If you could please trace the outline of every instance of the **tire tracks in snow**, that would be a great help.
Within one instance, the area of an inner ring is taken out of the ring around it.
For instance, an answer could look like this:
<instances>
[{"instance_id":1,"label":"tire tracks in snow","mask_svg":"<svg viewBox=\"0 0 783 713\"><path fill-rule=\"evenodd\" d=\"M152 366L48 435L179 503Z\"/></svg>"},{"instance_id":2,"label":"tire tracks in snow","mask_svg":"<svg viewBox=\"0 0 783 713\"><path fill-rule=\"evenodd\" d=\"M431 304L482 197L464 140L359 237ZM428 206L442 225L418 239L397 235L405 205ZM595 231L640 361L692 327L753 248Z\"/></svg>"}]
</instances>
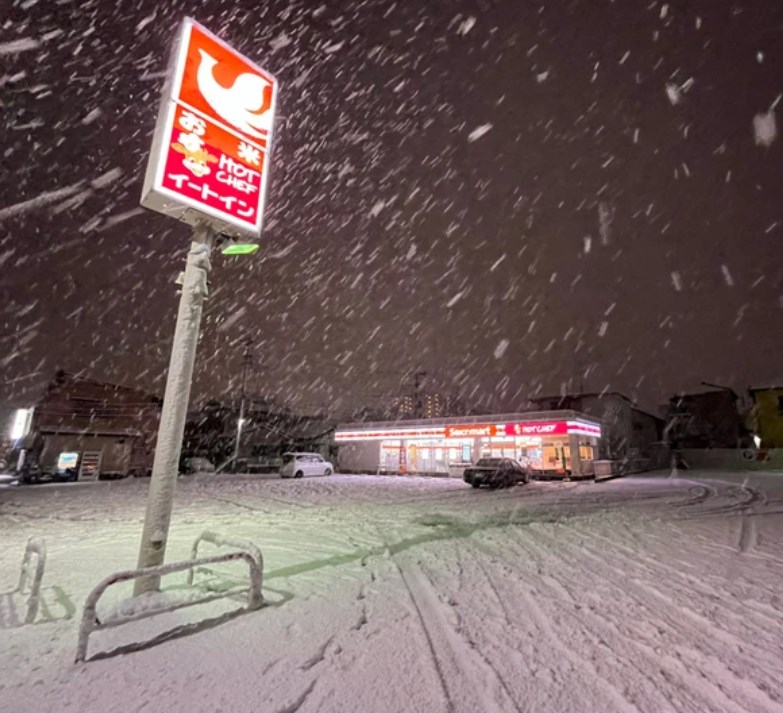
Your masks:
<instances>
[{"instance_id":1,"label":"tire tracks in snow","mask_svg":"<svg viewBox=\"0 0 783 713\"><path fill-rule=\"evenodd\" d=\"M597 594L595 586L589 590L579 589L585 593L585 599L576 611L563 606L557 610L560 615L571 620L571 645L576 648L580 643L577 633L581 632L581 645L588 648L582 656L595 658L599 655L612 658L617 662L610 670L617 670L618 665L634 669L637 675L636 686L643 680L648 686L641 694L645 697L644 710L674 710L701 713L705 711L748 711L724 692L721 685L713 684L701 671L682 659L679 651L672 652L666 641L658 640L650 641L641 625L635 623L638 614L637 601L628 606L616 595L604 611L603 604L596 604ZM577 574L578 579L583 580L586 574L595 577L596 569L585 567L579 572L579 562L564 559L555 555L565 566L566 571ZM617 577L600 577L606 582L616 585ZM664 633L648 623L659 639ZM542 580L538 586L545 589L551 586ZM656 696L664 698L666 702L653 702ZM619 610L619 621L615 621Z\"/></svg>"},{"instance_id":2,"label":"tire tracks in snow","mask_svg":"<svg viewBox=\"0 0 783 713\"><path fill-rule=\"evenodd\" d=\"M745 513L741 516L740 530L738 538L737 548L740 553L744 554L753 549L757 546L758 540L756 525L752 515L753 514Z\"/></svg>"},{"instance_id":3,"label":"tire tracks in snow","mask_svg":"<svg viewBox=\"0 0 783 713\"><path fill-rule=\"evenodd\" d=\"M781 710L781 684L775 663L780 657L779 644L776 652L774 640L768 643L762 656L748 656L743 650L744 639L720 626L720 618L710 619L686 606L687 600L676 599L655 588L647 580L662 581L650 568L640 576L631 575L626 567L616 566L594 552L583 540L577 544L550 535L551 545L560 547L555 554L567 568L584 567L585 554L591 563L588 571L613 587L616 593L622 593L633 602L628 611L637 611L639 605L650 613L649 621L655 629L656 642L648 642L641 624L634 625L634 617L614 621L619 602L616 596L606 611L612 616L603 620L600 628L610 626L626 641L621 645L641 649L649 657L651 665L669 676L673 675L708 699L712 710L726 710L725 705L738 706L728 710L749 710L745 706L750 699L756 704L752 710L764 711ZM662 651L660 639L665 639L667 648L671 647L670 639L674 640L675 655ZM563 552L563 544L577 548L577 552L569 556ZM624 556L627 567L640 565L634 560ZM682 659L682 652L690 653L690 660ZM714 674L709 677L703 672L709 668ZM759 671L766 680L759 680ZM617 587L617 582L622 582L622 589Z\"/></svg>"},{"instance_id":4,"label":"tire tracks in snow","mask_svg":"<svg viewBox=\"0 0 783 713\"><path fill-rule=\"evenodd\" d=\"M660 580L659 572L663 571L671 577L666 580L670 586L677 589L680 594L684 595L689 592L695 592L706 601L723 601L717 600L714 588L705 585L703 580L638 550L634 550L610 538L595 532L587 533L581 530L574 524L563 525L582 538L582 542L589 538L604 542L609 546L616 548L616 554L630 567L641 567L651 580ZM754 612L766 619L768 623L777 626L783 625L783 613L778 612L776 617L771 617L767 614L762 612ZM759 629L764 632L766 626L758 625ZM742 615L744 620L747 611L743 611ZM593 548L593 553L600 556Z\"/></svg>"},{"instance_id":5,"label":"tire tracks in snow","mask_svg":"<svg viewBox=\"0 0 783 713\"><path fill-rule=\"evenodd\" d=\"M389 558L396 568L415 610L421 628L428 645L430 656L446 701L448 713L500 713L521 712L506 684L484 656L467 641L449 620L453 613L440 600L432 583L418 564L404 563L389 551Z\"/></svg>"},{"instance_id":6,"label":"tire tracks in snow","mask_svg":"<svg viewBox=\"0 0 783 713\"><path fill-rule=\"evenodd\" d=\"M558 656L565 660L580 680L582 695L593 686L598 697L605 700L595 700L595 693L589 703L589 710L603 711L614 710L629 713L639 713L639 708L625 697L621 691L610 681L604 677L590 660L576 654L558 633L556 627L548 616L538 604L529 585L524 583L514 589L514 602L521 604L518 610L531 620L534 626L550 646L546 655L551 656L551 651L556 651ZM513 622L499 589L498 584L479 558L477 561L481 570L503 611L509 624ZM496 554L483 544L474 541L470 544L479 552L492 556ZM614 705L613 709L607 708L607 701ZM550 660L547 664L551 670L554 662ZM537 646L543 649L539 640ZM583 706L585 701L580 701Z\"/></svg>"}]
</instances>

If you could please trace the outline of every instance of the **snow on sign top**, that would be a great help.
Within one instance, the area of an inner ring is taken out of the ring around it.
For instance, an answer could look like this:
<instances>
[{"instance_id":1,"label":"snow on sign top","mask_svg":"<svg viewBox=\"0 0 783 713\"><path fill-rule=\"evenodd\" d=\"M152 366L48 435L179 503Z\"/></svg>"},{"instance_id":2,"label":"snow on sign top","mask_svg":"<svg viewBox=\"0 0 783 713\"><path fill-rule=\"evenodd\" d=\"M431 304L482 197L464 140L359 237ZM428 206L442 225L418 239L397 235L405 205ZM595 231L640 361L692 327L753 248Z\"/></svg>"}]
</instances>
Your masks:
<instances>
[{"instance_id":1,"label":"snow on sign top","mask_svg":"<svg viewBox=\"0 0 783 713\"><path fill-rule=\"evenodd\" d=\"M278 83L274 77L241 55L193 20L185 18L173 55L173 67L165 89L147 170L141 203L146 207L190 223L207 222L217 230L232 235L259 235L261 228Z\"/></svg>"}]
</instances>

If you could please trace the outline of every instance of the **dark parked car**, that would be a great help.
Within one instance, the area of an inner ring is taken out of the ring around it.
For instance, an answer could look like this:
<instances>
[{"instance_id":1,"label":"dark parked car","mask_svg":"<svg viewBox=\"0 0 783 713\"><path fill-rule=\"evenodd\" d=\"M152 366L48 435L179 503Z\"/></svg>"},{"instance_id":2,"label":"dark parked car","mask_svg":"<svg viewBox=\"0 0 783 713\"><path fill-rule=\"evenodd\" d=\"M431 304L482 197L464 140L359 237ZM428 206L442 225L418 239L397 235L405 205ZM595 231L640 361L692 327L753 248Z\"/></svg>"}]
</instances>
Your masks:
<instances>
[{"instance_id":1,"label":"dark parked car","mask_svg":"<svg viewBox=\"0 0 783 713\"><path fill-rule=\"evenodd\" d=\"M514 486L518 483L527 483L530 479L530 470L511 458L483 458L464 470L463 480L476 488L486 485L491 488Z\"/></svg>"}]
</instances>

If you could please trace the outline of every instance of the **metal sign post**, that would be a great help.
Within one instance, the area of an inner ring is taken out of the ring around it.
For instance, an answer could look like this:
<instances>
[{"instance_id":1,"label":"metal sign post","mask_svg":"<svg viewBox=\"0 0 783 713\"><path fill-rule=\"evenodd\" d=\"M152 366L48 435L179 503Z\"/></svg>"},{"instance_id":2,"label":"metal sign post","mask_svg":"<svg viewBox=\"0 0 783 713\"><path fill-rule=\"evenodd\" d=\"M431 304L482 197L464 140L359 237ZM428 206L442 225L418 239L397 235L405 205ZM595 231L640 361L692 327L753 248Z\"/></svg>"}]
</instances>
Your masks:
<instances>
[{"instance_id":1,"label":"metal sign post","mask_svg":"<svg viewBox=\"0 0 783 713\"><path fill-rule=\"evenodd\" d=\"M165 553L185 425L201 319L203 302L207 295L207 278L210 268L210 256L213 240L213 232L209 227L201 225L194 228L191 248L187 260L170 360L154 459L147 507L138 562L138 568L154 567L163 564ZM160 578L156 575L135 580L135 595L159 589Z\"/></svg>"},{"instance_id":2,"label":"metal sign post","mask_svg":"<svg viewBox=\"0 0 783 713\"><path fill-rule=\"evenodd\" d=\"M257 238L261 232L269 168L278 80L188 17L182 23L174 49L153 140L142 195L141 205L194 226L191 248L188 255L166 385L138 564L142 569L160 566L164 560L201 319L214 236L220 234L228 239ZM159 589L160 573L151 573L136 580L136 595ZM223 251L227 254L251 254L258 246L245 243Z\"/></svg>"}]
</instances>

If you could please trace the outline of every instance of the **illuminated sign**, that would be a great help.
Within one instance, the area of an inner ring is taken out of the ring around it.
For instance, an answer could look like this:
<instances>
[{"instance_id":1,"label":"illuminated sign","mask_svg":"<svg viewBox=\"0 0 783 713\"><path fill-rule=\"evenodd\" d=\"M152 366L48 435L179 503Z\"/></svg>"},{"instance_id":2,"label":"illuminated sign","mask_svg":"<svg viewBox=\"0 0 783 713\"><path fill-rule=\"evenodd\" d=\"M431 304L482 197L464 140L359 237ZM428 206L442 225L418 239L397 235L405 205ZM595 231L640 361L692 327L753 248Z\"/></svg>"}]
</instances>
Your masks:
<instances>
[{"instance_id":1,"label":"illuminated sign","mask_svg":"<svg viewBox=\"0 0 783 713\"><path fill-rule=\"evenodd\" d=\"M529 422L506 424L505 429L506 435L536 437L562 435L583 435L599 438L601 434L600 426L582 421L559 421L555 422Z\"/></svg>"},{"instance_id":2,"label":"illuminated sign","mask_svg":"<svg viewBox=\"0 0 783 713\"><path fill-rule=\"evenodd\" d=\"M261 229L278 84L274 77L250 61L191 19L185 19L173 55L173 70L167 83L153 141L141 202L146 207L192 224L199 222L211 223L217 230L233 235L258 235Z\"/></svg>"},{"instance_id":3,"label":"illuminated sign","mask_svg":"<svg viewBox=\"0 0 783 713\"><path fill-rule=\"evenodd\" d=\"M20 408L15 411L9 435L11 440L14 441L21 439L29 432L33 413L33 409Z\"/></svg>"},{"instance_id":4,"label":"illuminated sign","mask_svg":"<svg viewBox=\"0 0 783 713\"><path fill-rule=\"evenodd\" d=\"M495 425L479 425L468 424L446 427L446 438L460 438L483 437L491 437L498 434L498 427Z\"/></svg>"},{"instance_id":5,"label":"illuminated sign","mask_svg":"<svg viewBox=\"0 0 783 713\"><path fill-rule=\"evenodd\" d=\"M506 435L527 436L538 436L561 435L568 433L566 422L531 422L525 423L506 424L505 431Z\"/></svg>"},{"instance_id":6,"label":"illuminated sign","mask_svg":"<svg viewBox=\"0 0 783 713\"><path fill-rule=\"evenodd\" d=\"M600 438L602 434L600 425L593 424L582 421L568 421L568 433L571 434L581 435Z\"/></svg>"},{"instance_id":7,"label":"illuminated sign","mask_svg":"<svg viewBox=\"0 0 783 713\"><path fill-rule=\"evenodd\" d=\"M68 469L75 469L78 463L79 453L77 452L63 452L59 454L57 467L60 472Z\"/></svg>"}]
</instances>

